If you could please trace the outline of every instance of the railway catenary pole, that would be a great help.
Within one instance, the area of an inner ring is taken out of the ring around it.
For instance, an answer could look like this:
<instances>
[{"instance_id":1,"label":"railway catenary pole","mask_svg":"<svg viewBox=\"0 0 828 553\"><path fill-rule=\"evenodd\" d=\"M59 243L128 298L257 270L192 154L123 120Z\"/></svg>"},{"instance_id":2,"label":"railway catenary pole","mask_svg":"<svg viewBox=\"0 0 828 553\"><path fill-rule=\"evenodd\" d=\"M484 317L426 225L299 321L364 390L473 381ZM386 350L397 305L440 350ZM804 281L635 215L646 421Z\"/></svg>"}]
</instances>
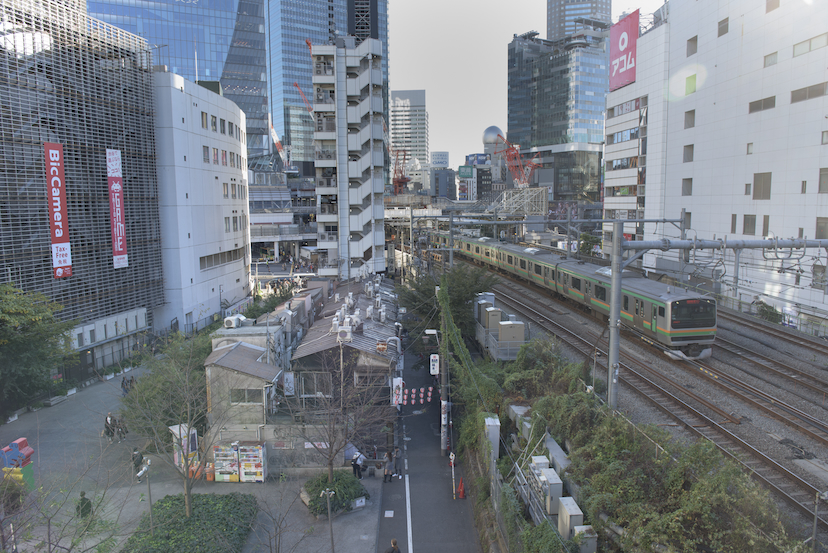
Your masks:
<instances>
[{"instance_id":1,"label":"railway catenary pole","mask_svg":"<svg viewBox=\"0 0 828 553\"><path fill-rule=\"evenodd\" d=\"M610 304L609 332L608 390L607 397L610 408L617 409L617 373L613 372L618 365L620 334L619 330L622 295L622 272L628 265L642 256L649 250L718 250L733 249L736 255L737 267L735 274L736 281L734 286L738 291L738 261L741 250L747 249L780 250L791 250L807 248L824 248L828 253L828 239L791 239L737 240L718 239L712 240L675 240L665 239L649 241L623 241L623 221L615 220L613 224L613 240L611 264L612 276ZM638 252L625 260L621 259L622 251L633 251Z\"/></svg>"},{"instance_id":2,"label":"railway catenary pole","mask_svg":"<svg viewBox=\"0 0 828 553\"><path fill-rule=\"evenodd\" d=\"M454 240L454 233L453 229L454 223L454 212L452 211L448 214L450 215L449 220L449 271L453 270L453 262Z\"/></svg>"}]
</instances>

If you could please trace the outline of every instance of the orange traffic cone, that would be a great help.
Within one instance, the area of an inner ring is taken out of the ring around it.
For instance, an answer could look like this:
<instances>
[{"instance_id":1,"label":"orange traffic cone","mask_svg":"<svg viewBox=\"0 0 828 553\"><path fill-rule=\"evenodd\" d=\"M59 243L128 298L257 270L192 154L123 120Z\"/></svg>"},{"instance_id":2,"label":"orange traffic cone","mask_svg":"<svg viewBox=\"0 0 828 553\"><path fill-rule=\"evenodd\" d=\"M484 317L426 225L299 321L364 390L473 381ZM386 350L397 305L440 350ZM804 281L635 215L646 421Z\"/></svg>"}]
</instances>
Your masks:
<instances>
[{"instance_id":1,"label":"orange traffic cone","mask_svg":"<svg viewBox=\"0 0 828 553\"><path fill-rule=\"evenodd\" d=\"M461 499L465 499L465 493L463 479L461 476L458 488L458 498Z\"/></svg>"}]
</instances>

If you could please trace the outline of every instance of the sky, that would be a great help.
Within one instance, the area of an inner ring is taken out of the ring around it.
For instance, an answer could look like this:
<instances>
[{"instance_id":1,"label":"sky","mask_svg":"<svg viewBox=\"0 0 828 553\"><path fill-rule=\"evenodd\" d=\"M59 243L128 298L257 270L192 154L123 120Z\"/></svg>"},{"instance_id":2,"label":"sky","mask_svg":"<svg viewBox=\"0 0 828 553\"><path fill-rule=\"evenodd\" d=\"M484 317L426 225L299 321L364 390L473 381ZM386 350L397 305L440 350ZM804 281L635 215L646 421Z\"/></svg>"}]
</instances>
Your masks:
<instances>
[{"instance_id":1,"label":"sky","mask_svg":"<svg viewBox=\"0 0 828 553\"><path fill-rule=\"evenodd\" d=\"M450 167L456 168L463 163L465 155L483 151L482 138L485 129L493 125L507 133L507 48L514 35L536 30L542 39L546 37L546 0L393 0L388 2L389 18L389 90L426 90L426 106L429 116L429 151L448 151ZM617 21L621 13L641 9L641 15L650 14L663 4L663 0L614 0L612 10L613 22Z\"/></svg>"}]
</instances>

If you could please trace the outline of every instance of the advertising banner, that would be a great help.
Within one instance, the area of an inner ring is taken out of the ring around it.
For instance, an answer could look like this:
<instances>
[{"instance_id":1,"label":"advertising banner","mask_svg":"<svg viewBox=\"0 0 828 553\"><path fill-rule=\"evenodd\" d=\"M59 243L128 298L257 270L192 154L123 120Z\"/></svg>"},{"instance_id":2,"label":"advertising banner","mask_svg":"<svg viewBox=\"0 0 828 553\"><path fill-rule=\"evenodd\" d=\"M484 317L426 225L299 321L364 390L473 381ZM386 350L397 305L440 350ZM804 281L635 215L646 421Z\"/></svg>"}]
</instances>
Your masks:
<instances>
[{"instance_id":1,"label":"advertising banner","mask_svg":"<svg viewBox=\"0 0 828 553\"><path fill-rule=\"evenodd\" d=\"M466 165L482 165L491 164L491 158L490 154L479 153L477 154L471 154L466 156Z\"/></svg>"},{"instance_id":2,"label":"advertising banner","mask_svg":"<svg viewBox=\"0 0 828 553\"><path fill-rule=\"evenodd\" d=\"M639 10L637 10L611 27L610 34L610 67L609 90L613 91L636 81L636 74L637 40L639 33Z\"/></svg>"},{"instance_id":3,"label":"advertising banner","mask_svg":"<svg viewBox=\"0 0 828 553\"><path fill-rule=\"evenodd\" d=\"M113 150L107 149L106 153L107 159L107 171L110 207L112 248L113 252L113 268L123 268L128 266L128 259L125 232L124 209L123 178L120 150Z\"/></svg>"},{"instance_id":4,"label":"advertising banner","mask_svg":"<svg viewBox=\"0 0 828 553\"><path fill-rule=\"evenodd\" d=\"M459 177L462 178L472 178L473 175L472 168L473 167L466 165L459 167Z\"/></svg>"},{"instance_id":5,"label":"advertising banner","mask_svg":"<svg viewBox=\"0 0 828 553\"><path fill-rule=\"evenodd\" d=\"M47 185L47 196L49 200L49 215L53 270L53 278L62 278L72 276L71 246L68 230L68 223L65 186L64 159L62 144L52 143L44 143L44 149Z\"/></svg>"},{"instance_id":6,"label":"advertising banner","mask_svg":"<svg viewBox=\"0 0 828 553\"><path fill-rule=\"evenodd\" d=\"M392 405L397 406L402 405L402 398L403 394L402 392L404 385L403 379L400 377L393 377L392 380L392 388L391 401Z\"/></svg>"}]
</instances>

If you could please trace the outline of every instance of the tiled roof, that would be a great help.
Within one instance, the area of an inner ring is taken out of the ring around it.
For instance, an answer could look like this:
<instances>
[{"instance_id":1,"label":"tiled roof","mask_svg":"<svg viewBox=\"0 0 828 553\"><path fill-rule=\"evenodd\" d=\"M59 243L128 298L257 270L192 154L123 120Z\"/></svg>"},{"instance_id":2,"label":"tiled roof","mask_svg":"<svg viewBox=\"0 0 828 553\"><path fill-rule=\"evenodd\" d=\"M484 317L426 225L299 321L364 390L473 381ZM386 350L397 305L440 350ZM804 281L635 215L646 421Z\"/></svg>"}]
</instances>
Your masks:
<instances>
[{"instance_id":1,"label":"tiled roof","mask_svg":"<svg viewBox=\"0 0 828 553\"><path fill-rule=\"evenodd\" d=\"M216 349L205 359L204 366L213 365L232 370L271 382L276 378L280 371L278 367L258 361L265 352L264 348L241 342L237 342Z\"/></svg>"}]
</instances>

